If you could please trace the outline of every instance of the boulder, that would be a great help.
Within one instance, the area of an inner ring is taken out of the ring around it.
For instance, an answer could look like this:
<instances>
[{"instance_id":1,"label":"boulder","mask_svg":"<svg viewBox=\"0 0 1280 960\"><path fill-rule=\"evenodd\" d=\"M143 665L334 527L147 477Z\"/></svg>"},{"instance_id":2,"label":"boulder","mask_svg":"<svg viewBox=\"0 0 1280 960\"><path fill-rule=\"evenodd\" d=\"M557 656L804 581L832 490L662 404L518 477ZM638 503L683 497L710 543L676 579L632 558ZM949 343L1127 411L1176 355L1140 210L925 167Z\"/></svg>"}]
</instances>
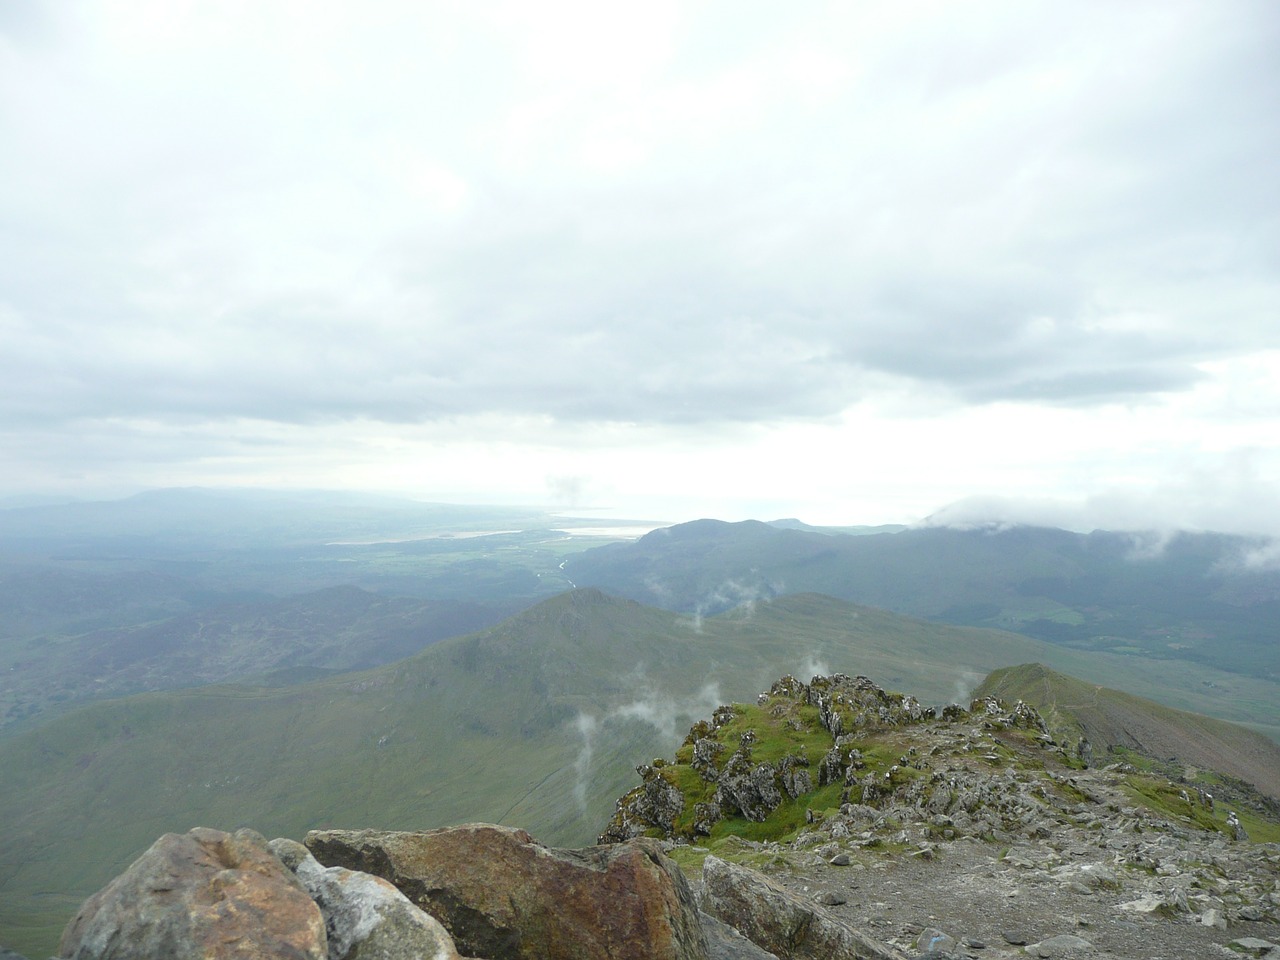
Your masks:
<instances>
[{"instance_id":1,"label":"boulder","mask_svg":"<svg viewBox=\"0 0 1280 960\"><path fill-rule=\"evenodd\" d=\"M576 850L547 848L522 830L487 824L471 824L424 832L312 831L305 843L320 863L371 873L387 879L418 906L442 922L462 953L491 960L584 960L595 957L700 960L707 958L707 946L690 888L675 864L663 855L657 842L643 839Z\"/></svg>"},{"instance_id":2,"label":"boulder","mask_svg":"<svg viewBox=\"0 0 1280 960\"><path fill-rule=\"evenodd\" d=\"M323 868L303 845L289 839L276 839L268 847L294 872L320 908L326 926L329 960L460 960L453 941L440 923L414 905L391 883L379 877L339 867Z\"/></svg>"},{"instance_id":3,"label":"boulder","mask_svg":"<svg viewBox=\"0 0 1280 960\"><path fill-rule=\"evenodd\" d=\"M732 927L707 914L703 913L700 918L708 944L709 960L779 960L776 956L763 950Z\"/></svg>"},{"instance_id":4,"label":"boulder","mask_svg":"<svg viewBox=\"0 0 1280 960\"><path fill-rule=\"evenodd\" d=\"M702 881L704 911L738 930L764 950L784 960L905 960L905 954L858 931L813 902L804 900L785 890L754 870L728 863L712 855L704 860Z\"/></svg>"},{"instance_id":5,"label":"boulder","mask_svg":"<svg viewBox=\"0 0 1280 960\"><path fill-rule=\"evenodd\" d=\"M319 909L297 879L269 850L263 837L245 829L232 834L198 827L185 834L165 834L122 874L87 900L63 932L58 955L76 960L119 958L146 960L286 958L293 960L325 960L327 953L325 926Z\"/></svg>"}]
</instances>

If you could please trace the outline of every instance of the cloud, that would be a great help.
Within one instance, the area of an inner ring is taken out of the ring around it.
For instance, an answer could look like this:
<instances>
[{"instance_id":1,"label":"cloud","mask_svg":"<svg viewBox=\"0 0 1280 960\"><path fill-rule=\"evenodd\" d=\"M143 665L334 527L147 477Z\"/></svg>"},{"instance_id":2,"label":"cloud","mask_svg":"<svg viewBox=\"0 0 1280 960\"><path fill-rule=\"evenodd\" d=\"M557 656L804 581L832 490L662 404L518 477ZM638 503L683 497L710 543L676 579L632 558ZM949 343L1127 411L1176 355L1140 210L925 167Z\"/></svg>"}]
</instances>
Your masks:
<instances>
[{"instance_id":1,"label":"cloud","mask_svg":"<svg viewBox=\"0 0 1280 960\"><path fill-rule=\"evenodd\" d=\"M1115 486L1078 498L985 495L968 497L943 507L922 521L922 525L972 529L1002 529L1015 524L1054 527L1076 531L1113 530L1133 532L1133 558L1158 557L1177 531L1211 531L1249 535L1263 534L1280 535L1280 494L1272 478L1277 464L1270 452L1243 450L1226 457L1214 454L1174 457L1166 474L1129 487Z\"/></svg>"},{"instance_id":2,"label":"cloud","mask_svg":"<svg viewBox=\"0 0 1280 960\"><path fill-rule=\"evenodd\" d=\"M721 703L719 685L709 681L694 695L684 698L675 698L653 691L629 702L612 708L599 717L582 712L575 717L574 730L581 742L574 764L576 782L574 790L575 800L581 810L586 810L586 793L590 779L596 739L613 723L638 722L652 727L667 741L674 745L695 721L710 716ZM637 668L637 686L647 685L642 671Z\"/></svg>"},{"instance_id":3,"label":"cloud","mask_svg":"<svg viewBox=\"0 0 1280 960\"><path fill-rule=\"evenodd\" d=\"M977 10L927 3L743 10L728 4L649 3L643 12L570 3L457 7L386 2L366 9L319 3L299 18L290 4L147 4L145 18L120 0L0 14L0 122L8 134L0 165L0 431L25 458L10 469L34 476L86 433L127 434L139 474L159 460L230 463L274 477L269 464L234 449L246 425L294 446L294 459L347 463L331 438L368 423L389 434L503 422L501 441L534 446L603 430L700 434L706 443L756 430L837 424L851 411L914 403L935 408L1153 408L1229 380L1220 369L1280 347L1279 188L1270 168L1280 140L1269 92L1280 84L1280 17L1270 3L1080 3L1049 10L998 0Z\"/></svg>"}]
</instances>

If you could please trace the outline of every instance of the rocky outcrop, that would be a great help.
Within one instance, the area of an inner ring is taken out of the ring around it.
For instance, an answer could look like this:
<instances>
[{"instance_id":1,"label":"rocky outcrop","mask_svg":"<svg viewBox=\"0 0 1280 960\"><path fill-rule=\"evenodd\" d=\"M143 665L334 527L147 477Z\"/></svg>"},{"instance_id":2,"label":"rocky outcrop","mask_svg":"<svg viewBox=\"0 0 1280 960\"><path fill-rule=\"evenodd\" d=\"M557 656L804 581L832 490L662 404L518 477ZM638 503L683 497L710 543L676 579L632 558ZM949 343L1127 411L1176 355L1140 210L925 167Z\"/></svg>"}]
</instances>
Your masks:
<instances>
[{"instance_id":1,"label":"rocky outcrop","mask_svg":"<svg viewBox=\"0 0 1280 960\"><path fill-rule=\"evenodd\" d=\"M874 940L840 920L813 902L802 900L753 870L708 855L704 862L702 877L703 910L741 932L758 946L784 960L905 960L906 955L895 948Z\"/></svg>"},{"instance_id":2,"label":"rocky outcrop","mask_svg":"<svg viewBox=\"0 0 1280 960\"><path fill-rule=\"evenodd\" d=\"M487 824L473 824L424 832L312 831L305 842L320 863L374 874L390 881L415 904L441 921L463 953L492 960L580 960L607 956L616 960L705 960L708 951L693 896L682 874L653 841L643 840L576 850L547 848L524 831Z\"/></svg>"},{"instance_id":3,"label":"rocky outcrop","mask_svg":"<svg viewBox=\"0 0 1280 960\"><path fill-rule=\"evenodd\" d=\"M409 901L395 886L380 877L339 867L323 868L303 845L288 839L276 839L268 847L299 879L320 908L327 934L329 960L460 960L453 941L441 924Z\"/></svg>"},{"instance_id":4,"label":"rocky outcrop","mask_svg":"<svg viewBox=\"0 0 1280 960\"><path fill-rule=\"evenodd\" d=\"M676 820L685 807L685 797L677 787L659 774L661 762L655 765L641 765L636 768L643 781L642 787L628 795L619 818L621 828L614 834L610 835L610 842L622 842L642 835L650 826L668 834L674 829Z\"/></svg>"},{"instance_id":5,"label":"rocky outcrop","mask_svg":"<svg viewBox=\"0 0 1280 960\"><path fill-rule=\"evenodd\" d=\"M325 926L319 909L298 881L269 850L263 837L247 829L231 834L199 827L184 834L165 834L121 875L85 903L63 933L58 955L77 960L167 960L195 956L203 960L273 958L324 960L328 956Z\"/></svg>"}]
</instances>

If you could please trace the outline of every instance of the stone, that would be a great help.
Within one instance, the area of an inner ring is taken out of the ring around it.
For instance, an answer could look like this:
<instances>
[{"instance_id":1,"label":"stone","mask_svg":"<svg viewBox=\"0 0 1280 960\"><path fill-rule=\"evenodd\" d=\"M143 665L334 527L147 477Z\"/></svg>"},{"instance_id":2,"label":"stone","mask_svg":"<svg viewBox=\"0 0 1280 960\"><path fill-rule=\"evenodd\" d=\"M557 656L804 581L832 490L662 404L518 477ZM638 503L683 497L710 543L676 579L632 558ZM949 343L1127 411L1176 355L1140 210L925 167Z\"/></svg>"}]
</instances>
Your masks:
<instances>
[{"instance_id":1,"label":"stone","mask_svg":"<svg viewBox=\"0 0 1280 960\"><path fill-rule=\"evenodd\" d=\"M711 854L704 861L702 877L703 909L707 913L734 927L764 950L786 960L904 960L906 956L895 947L880 942L853 928L818 905L790 893L754 870L726 862Z\"/></svg>"},{"instance_id":2,"label":"stone","mask_svg":"<svg viewBox=\"0 0 1280 960\"><path fill-rule=\"evenodd\" d=\"M952 952L957 946L956 940L952 937L938 929L930 927L921 931L916 941L916 949L928 953L946 954Z\"/></svg>"},{"instance_id":3,"label":"stone","mask_svg":"<svg viewBox=\"0 0 1280 960\"><path fill-rule=\"evenodd\" d=\"M273 853L294 872L320 908L326 927L329 960L460 960L453 941L440 923L414 905L387 880L341 867L323 868L303 845L289 839L277 839L268 844Z\"/></svg>"},{"instance_id":4,"label":"stone","mask_svg":"<svg viewBox=\"0 0 1280 960\"><path fill-rule=\"evenodd\" d=\"M1120 903L1118 909L1127 912L1142 914L1149 914L1159 912L1166 907L1164 899L1156 894L1148 894L1136 899Z\"/></svg>"},{"instance_id":5,"label":"stone","mask_svg":"<svg viewBox=\"0 0 1280 960\"><path fill-rule=\"evenodd\" d=\"M689 884L656 841L643 839L576 850L547 848L522 830L488 824L471 824L422 832L312 831L305 844L320 863L374 874L392 882L414 904L441 921L462 953L491 960L575 960L582 957L647 958L654 960L705 960L708 949Z\"/></svg>"},{"instance_id":6,"label":"stone","mask_svg":"<svg viewBox=\"0 0 1280 960\"><path fill-rule=\"evenodd\" d=\"M765 763L752 765L750 746L746 743L729 759L720 775L714 799L725 811L739 811L746 819L756 822L762 822L782 803L783 795L777 786L778 772L773 765Z\"/></svg>"},{"instance_id":7,"label":"stone","mask_svg":"<svg viewBox=\"0 0 1280 960\"><path fill-rule=\"evenodd\" d=\"M1199 923L1205 926L1213 927L1219 929L1226 929L1227 925L1226 920L1219 909L1213 908L1208 908L1202 912L1199 918Z\"/></svg>"},{"instance_id":8,"label":"stone","mask_svg":"<svg viewBox=\"0 0 1280 960\"><path fill-rule=\"evenodd\" d=\"M1002 937L1008 944L1016 946L1026 945L1028 941L1026 935L1019 931L1010 930L1002 932Z\"/></svg>"},{"instance_id":9,"label":"stone","mask_svg":"<svg viewBox=\"0 0 1280 960\"><path fill-rule=\"evenodd\" d=\"M1277 946L1272 942L1255 937L1246 937L1232 940L1229 945L1232 950L1251 956L1263 956Z\"/></svg>"},{"instance_id":10,"label":"stone","mask_svg":"<svg viewBox=\"0 0 1280 960\"><path fill-rule=\"evenodd\" d=\"M202 960L274 958L326 960L327 940L321 911L299 882L268 849L265 840L250 829L231 834L199 827L185 834L164 834L123 873L84 903L62 934L58 955L76 960L119 958L133 960L171 960L178 957L198 957Z\"/></svg>"},{"instance_id":11,"label":"stone","mask_svg":"<svg viewBox=\"0 0 1280 960\"><path fill-rule=\"evenodd\" d=\"M1055 960L1059 958L1070 957L1093 950L1093 944L1084 938L1069 934L1061 934L1025 947L1026 953L1044 960Z\"/></svg>"},{"instance_id":12,"label":"stone","mask_svg":"<svg viewBox=\"0 0 1280 960\"><path fill-rule=\"evenodd\" d=\"M1240 841L1248 841L1248 836L1246 830L1239 820L1236 813L1233 811L1228 814L1227 825L1228 830L1233 840Z\"/></svg>"},{"instance_id":13,"label":"stone","mask_svg":"<svg viewBox=\"0 0 1280 960\"><path fill-rule=\"evenodd\" d=\"M847 903L847 897L843 894L833 890L825 890L815 898L818 903L827 906L837 906Z\"/></svg>"},{"instance_id":14,"label":"stone","mask_svg":"<svg viewBox=\"0 0 1280 960\"><path fill-rule=\"evenodd\" d=\"M777 956L762 949L735 929L712 916L702 913L700 917L703 930L707 940L709 960L778 960Z\"/></svg>"},{"instance_id":15,"label":"stone","mask_svg":"<svg viewBox=\"0 0 1280 960\"><path fill-rule=\"evenodd\" d=\"M625 841L644 834L648 830L655 828L669 836L685 805L685 797L681 791L661 774L659 766L646 764L636 767L643 783L617 802L614 816L599 839L600 843Z\"/></svg>"},{"instance_id":16,"label":"stone","mask_svg":"<svg viewBox=\"0 0 1280 960\"><path fill-rule=\"evenodd\" d=\"M829 859L828 863L835 866L849 866L851 861L848 854L843 852L836 854Z\"/></svg>"}]
</instances>

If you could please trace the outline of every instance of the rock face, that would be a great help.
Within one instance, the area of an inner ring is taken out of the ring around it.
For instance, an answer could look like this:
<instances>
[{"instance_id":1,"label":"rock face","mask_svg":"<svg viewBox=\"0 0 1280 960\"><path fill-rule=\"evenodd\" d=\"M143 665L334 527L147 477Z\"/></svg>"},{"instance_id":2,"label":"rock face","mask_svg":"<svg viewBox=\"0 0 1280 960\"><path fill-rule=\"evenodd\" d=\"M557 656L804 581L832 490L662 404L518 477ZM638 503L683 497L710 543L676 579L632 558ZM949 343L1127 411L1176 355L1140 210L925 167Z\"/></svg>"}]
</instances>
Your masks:
<instances>
[{"instance_id":1,"label":"rock face","mask_svg":"<svg viewBox=\"0 0 1280 960\"><path fill-rule=\"evenodd\" d=\"M707 944L698 919L697 908L687 882L656 842L646 840L574 850L544 848L525 831L485 824L468 825L424 832L312 831L305 842L320 863L376 874L390 881L415 904L442 921L463 953L492 960L584 960L588 958L706 960Z\"/></svg>"},{"instance_id":2,"label":"rock face","mask_svg":"<svg viewBox=\"0 0 1280 960\"><path fill-rule=\"evenodd\" d=\"M203 960L273 958L296 960L325 960L327 953L326 933L320 910L298 881L268 849L265 840L253 831L241 830L233 834L198 827L183 835L165 834L121 875L87 901L65 929L58 951L61 957L79 960L118 958L133 960L172 960L189 957Z\"/></svg>"},{"instance_id":3,"label":"rock face","mask_svg":"<svg viewBox=\"0 0 1280 960\"><path fill-rule=\"evenodd\" d=\"M271 851L294 872L320 908L326 927L329 960L459 960L459 956L448 933L438 921L415 906L389 882L381 878L340 867L323 868L303 845L289 839L277 839L268 844Z\"/></svg>"},{"instance_id":4,"label":"rock face","mask_svg":"<svg viewBox=\"0 0 1280 960\"><path fill-rule=\"evenodd\" d=\"M753 729L737 735L736 742L727 742L741 717L740 707L720 706L709 721L695 723L676 757L689 764L706 786L698 797L688 798L674 785L669 767L649 764L638 769L644 783L617 801L613 818L598 839L600 843L617 842L654 832L687 840L710 834L721 817L739 816L753 822L764 822L787 798L794 800L814 790L814 769L818 786L843 781L856 789L859 797L879 790L881 785L858 786L856 771L862 767L862 758L847 731L905 727L932 717L913 698L881 689L867 678L838 675L815 678L807 684L787 675L760 696L757 706L767 708L776 719L788 711L797 731L804 726L796 714L800 707L816 714L817 721L835 742L829 751L811 758L800 749L768 762L754 756L758 739ZM1023 723L1039 716L1030 710L1027 718L1016 718ZM685 809L693 814L682 823Z\"/></svg>"},{"instance_id":5,"label":"rock face","mask_svg":"<svg viewBox=\"0 0 1280 960\"><path fill-rule=\"evenodd\" d=\"M849 926L817 905L800 899L755 871L708 856L703 865L703 908L709 914L741 932L761 948L785 960L904 960L906 955L895 948L878 942Z\"/></svg>"}]
</instances>

